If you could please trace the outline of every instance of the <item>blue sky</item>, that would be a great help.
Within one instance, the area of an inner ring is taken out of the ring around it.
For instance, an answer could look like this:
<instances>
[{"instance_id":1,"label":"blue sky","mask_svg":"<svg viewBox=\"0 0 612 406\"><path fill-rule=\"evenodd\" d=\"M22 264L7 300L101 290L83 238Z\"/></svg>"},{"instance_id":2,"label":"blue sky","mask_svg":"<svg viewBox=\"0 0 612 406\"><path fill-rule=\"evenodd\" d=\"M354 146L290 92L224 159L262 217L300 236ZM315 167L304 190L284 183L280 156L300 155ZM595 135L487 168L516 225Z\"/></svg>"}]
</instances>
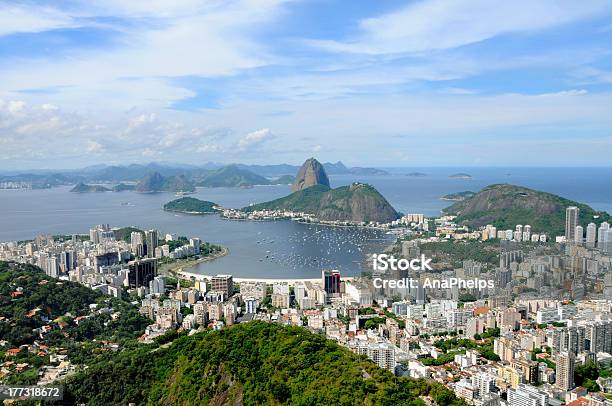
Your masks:
<instances>
[{"instance_id":1,"label":"blue sky","mask_svg":"<svg viewBox=\"0 0 612 406\"><path fill-rule=\"evenodd\" d=\"M612 0L551 0L500 2L481 0L362 1L298 0L178 0L0 1L0 169L39 167L77 167L94 163L166 161L188 162L298 163L313 155L322 160L342 160L351 165L402 166L479 166L500 165L543 166L608 166L612 149Z\"/></svg>"}]
</instances>

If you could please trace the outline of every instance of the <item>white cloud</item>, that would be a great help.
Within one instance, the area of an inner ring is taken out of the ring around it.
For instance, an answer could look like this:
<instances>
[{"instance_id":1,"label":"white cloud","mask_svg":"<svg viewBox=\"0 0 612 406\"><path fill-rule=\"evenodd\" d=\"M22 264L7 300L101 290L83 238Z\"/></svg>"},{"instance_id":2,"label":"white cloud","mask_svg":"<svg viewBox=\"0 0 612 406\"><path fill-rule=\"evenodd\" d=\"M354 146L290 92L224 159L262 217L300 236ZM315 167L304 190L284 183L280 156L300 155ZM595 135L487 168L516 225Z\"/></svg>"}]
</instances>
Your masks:
<instances>
[{"instance_id":1,"label":"white cloud","mask_svg":"<svg viewBox=\"0 0 612 406\"><path fill-rule=\"evenodd\" d=\"M222 146L213 144L207 144L199 146L196 149L197 152L202 153L216 153L223 152L224 150Z\"/></svg>"},{"instance_id":2,"label":"white cloud","mask_svg":"<svg viewBox=\"0 0 612 406\"><path fill-rule=\"evenodd\" d=\"M44 110L51 111L54 111L60 109L56 106L52 104L46 103L47 104L44 104L40 107Z\"/></svg>"},{"instance_id":3,"label":"white cloud","mask_svg":"<svg viewBox=\"0 0 612 406\"><path fill-rule=\"evenodd\" d=\"M87 148L86 149L88 153L98 153L104 151L104 149L103 145L98 142L94 140L90 140L87 144Z\"/></svg>"},{"instance_id":4,"label":"white cloud","mask_svg":"<svg viewBox=\"0 0 612 406\"><path fill-rule=\"evenodd\" d=\"M246 136L239 140L238 145L241 149L245 149L257 147L271 139L275 137L269 128L264 128L248 133Z\"/></svg>"},{"instance_id":5,"label":"white cloud","mask_svg":"<svg viewBox=\"0 0 612 406\"><path fill-rule=\"evenodd\" d=\"M27 104L23 101L9 101L8 104L7 110L11 113L13 114L18 113L22 111L26 105Z\"/></svg>"},{"instance_id":6,"label":"white cloud","mask_svg":"<svg viewBox=\"0 0 612 406\"><path fill-rule=\"evenodd\" d=\"M105 26L117 36L111 48L95 48L73 51L66 57L55 56L50 58L43 56L33 59L20 58L16 63L7 63L0 71L3 78L0 84L0 92L14 93L24 89L41 89L53 87L57 92L44 96L51 102L62 105L69 101L74 107L128 109L136 106L166 108L176 101L194 96L194 92L174 83L171 78L189 76L203 76L212 77L229 75L271 63L275 60L264 47L251 38L259 26L277 18L285 0L232 0L208 2L192 1L167 2L159 0L153 1L122 2L114 0L103 0L79 5L79 10L65 10L74 19L96 26L101 23L93 22L97 17L116 17L130 19L130 24L106 22ZM36 14L38 6L28 3L22 7L24 12Z\"/></svg>"},{"instance_id":7,"label":"white cloud","mask_svg":"<svg viewBox=\"0 0 612 406\"><path fill-rule=\"evenodd\" d=\"M0 4L0 36L10 35L17 33L39 32L63 28L73 27L77 25L76 21L68 15L56 9L39 5L33 5L19 4L13 1Z\"/></svg>"},{"instance_id":8,"label":"white cloud","mask_svg":"<svg viewBox=\"0 0 612 406\"><path fill-rule=\"evenodd\" d=\"M330 51L369 54L417 53L427 51L449 49L475 43L508 33L523 32L545 29L568 23L592 16L611 8L611 3L606 0L594 0L587 2L577 2L573 0L519 0L498 2L487 0L421 0L395 11L378 17L362 20L360 24L361 34L354 38L346 41L316 40L309 43Z\"/></svg>"}]
</instances>

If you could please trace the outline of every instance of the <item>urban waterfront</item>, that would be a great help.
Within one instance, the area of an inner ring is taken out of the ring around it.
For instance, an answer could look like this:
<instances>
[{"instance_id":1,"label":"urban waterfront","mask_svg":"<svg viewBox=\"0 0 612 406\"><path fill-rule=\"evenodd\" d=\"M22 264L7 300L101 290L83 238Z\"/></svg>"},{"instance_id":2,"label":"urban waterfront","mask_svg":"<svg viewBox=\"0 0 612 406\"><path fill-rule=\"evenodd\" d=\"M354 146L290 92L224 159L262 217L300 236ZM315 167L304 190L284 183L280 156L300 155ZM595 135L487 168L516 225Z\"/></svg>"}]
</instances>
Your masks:
<instances>
[{"instance_id":1,"label":"urban waterfront","mask_svg":"<svg viewBox=\"0 0 612 406\"><path fill-rule=\"evenodd\" d=\"M164 212L161 206L176 197L169 193L140 194L132 192L110 193L69 193L70 187L58 187L53 189L0 191L0 241L33 239L37 234L63 234L84 233L95 224L109 224L117 227L130 225L143 229L155 228L167 233L196 237L228 247L230 255L197 266L191 271L209 275L226 272L243 277L278 278L316 278L322 268L338 269L349 277L361 273L361 263L367 253L380 252L396 238L380 230L340 228L299 224L291 221L253 222L223 220L217 215L196 216ZM383 176L338 175L330 177L334 187L357 181L372 183L396 209L405 213L415 212L438 216L441 209L453 203L439 199L445 194L469 190L476 191L489 184L506 182L528 186L587 203L600 210L612 211L611 168L463 168L419 168L426 176L417 177L408 175L413 169L390 169L391 175ZM287 195L289 189L287 185L246 188L199 188L194 197L215 202L225 207L237 208ZM449 175L461 171L471 174L473 179L451 179Z\"/></svg>"}]
</instances>

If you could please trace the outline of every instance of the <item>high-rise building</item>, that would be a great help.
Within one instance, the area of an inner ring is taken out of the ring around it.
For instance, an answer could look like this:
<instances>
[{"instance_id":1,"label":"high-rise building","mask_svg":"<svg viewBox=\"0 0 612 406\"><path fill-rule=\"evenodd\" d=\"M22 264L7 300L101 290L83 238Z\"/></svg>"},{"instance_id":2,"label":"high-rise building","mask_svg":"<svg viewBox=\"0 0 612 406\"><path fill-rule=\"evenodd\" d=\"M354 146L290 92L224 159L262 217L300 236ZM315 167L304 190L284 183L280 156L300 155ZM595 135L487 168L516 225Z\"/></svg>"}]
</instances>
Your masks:
<instances>
[{"instance_id":1,"label":"high-rise building","mask_svg":"<svg viewBox=\"0 0 612 406\"><path fill-rule=\"evenodd\" d=\"M515 389L512 388L508 389L508 406L548 406L548 397L547 393L533 386L522 383Z\"/></svg>"},{"instance_id":2,"label":"high-rise building","mask_svg":"<svg viewBox=\"0 0 612 406\"><path fill-rule=\"evenodd\" d=\"M131 288L148 287L150 282L157 276L157 259L153 258L131 261L128 264L129 271L128 272L128 287Z\"/></svg>"},{"instance_id":3,"label":"high-rise building","mask_svg":"<svg viewBox=\"0 0 612 406\"><path fill-rule=\"evenodd\" d=\"M612 229L608 229L603 232L603 236L602 240L601 247L600 249L606 253L612 253Z\"/></svg>"},{"instance_id":4,"label":"high-rise building","mask_svg":"<svg viewBox=\"0 0 612 406\"><path fill-rule=\"evenodd\" d=\"M132 232L130 235L130 239L131 249L132 253L139 257L142 257L146 255L145 247L146 247L144 240L144 235L140 232Z\"/></svg>"},{"instance_id":5,"label":"high-rise building","mask_svg":"<svg viewBox=\"0 0 612 406\"><path fill-rule=\"evenodd\" d=\"M592 353L597 353L601 352L608 353L612 353L612 321L598 321L600 322L590 323L585 327L585 348Z\"/></svg>"},{"instance_id":6,"label":"high-rise building","mask_svg":"<svg viewBox=\"0 0 612 406\"><path fill-rule=\"evenodd\" d=\"M165 293L165 278L162 276L156 276L149 284L149 290L151 294L160 294L160 295Z\"/></svg>"},{"instance_id":7,"label":"high-rise building","mask_svg":"<svg viewBox=\"0 0 612 406\"><path fill-rule=\"evenodd\" d=\"M582 226L579 225L575 227L574 238L574 242L578 243L582 243L583 241L584 230Z\"/></svg>"},{"instance_id":8,"label":"high-rise building","mask_svg":"<svg viewBox=\"0 0 612 406\"><path fill-rule=\"evenodd\" d=\"M233 293L233 277L230 275L217 275L211 278L211 290L214 292L220 292L225 293L226 297L230 297Z\"/></svg>"},{"instance_id":9,"label":"high-rise building","mask_svg":"<svg viewBox=\"0 0 612 406\"><path fill-rule=\"evenodd\" d=\"M199 255L201 250L201 239L197 238L191 238L190 241L190 246L192 246L196 255Z\"/></svg>"},{"instance_id":10,"label":"high-rise building","mask_svg":"<svg viewBox=\"0 0 612 406\"><path fill-rule=\"evenodd\" d=\"M154 258L155 256L155 250L158 246L159 242L159 239L157 230L149 230L145 232L146 247L147 245L146 251L147 257L150 258Z\"/></svg>"},{"instance_id":11,"label":"high-rise building","mask_svg":"<svg viewBox=\"0 0 612 406\"><path fill-rule=\"evenodd\" d=\"M335 295L340 294L340 275L339 271L335 270L322 270L322 282L324 290L326 291L328 295Z\"/></svg>"},{"instance_id":12,"label":"high-rise building","mask_svg":"<svg viewBox=\"0 0 612 406\"><path fill-rule=\"evenodd\" d=\"M610 229L610 224L607 222L602 222L598 230L597 241L597 247L601 249L603 244L604 237L604 233L608 230Z\"/></svg>"},{"instance_id":13,"label":"high-rise building","mask_svg":"<svg viewBox=\"0 0 612 406\"><path fill-rule=\"evenodd\" d=\"M561 390L568 391L574 388L574 380L575 358L574 354L570 352L562 352L557 356L556 371L556 386L560 388Z\"/></svg>"},{"instance_id":14,"label":"high-rise building","mask_svg":"<svg viewBox=\"0 0 612 406\"><path fill-rule=\"evenodd\" d=\"M567 242L571 242L575 241L575 236L576 226L578 226L579 214L579 208L574 206L569 206L571 207L567 207L566 212L565 235L565 239Z\"/></svg>"},{"instance_id":15,"label":"high-rise building","mask_svg":"<svg viewBox=\"0 0 612 406\"><path fill-rule=\"evenodd\" d=\"M596 224L592 222L588 224L586 231L586 245L590 247L594 247L595 245L596 240L597 228Z\"/></svg>"},{"instance_id":16,"label":"high-rise building","mask_svg":"<svg viewBox=\"0 0 612 406\"><path fill-rule=\"evenodd\" d=\"M244 299L245 305L245 313L255 314L257 311L258 304L258 300L252 297L249 297Z\"/></svg>"}]
</instances>

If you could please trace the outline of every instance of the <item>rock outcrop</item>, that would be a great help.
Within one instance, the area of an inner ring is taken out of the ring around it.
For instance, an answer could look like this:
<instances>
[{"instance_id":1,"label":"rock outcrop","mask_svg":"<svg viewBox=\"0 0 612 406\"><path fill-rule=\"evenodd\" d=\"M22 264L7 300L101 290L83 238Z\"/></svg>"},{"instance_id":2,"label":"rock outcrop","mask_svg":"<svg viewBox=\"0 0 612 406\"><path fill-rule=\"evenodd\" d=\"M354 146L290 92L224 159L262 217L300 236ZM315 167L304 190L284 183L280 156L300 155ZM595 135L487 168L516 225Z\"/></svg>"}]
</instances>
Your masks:
<instances>
[{"instance_id":1,"label":"rock outcrop","mask_svg":"<svg viewBox=\"0 0 612 406\"><path fill-rule=\"evenodd\" d=\"M299 170L292 186L292 192L297 192L316 185L324 185L328 187L330 186L329 179L322 164L312 157L305 162Z\"/></svg>"}]
</instances>

